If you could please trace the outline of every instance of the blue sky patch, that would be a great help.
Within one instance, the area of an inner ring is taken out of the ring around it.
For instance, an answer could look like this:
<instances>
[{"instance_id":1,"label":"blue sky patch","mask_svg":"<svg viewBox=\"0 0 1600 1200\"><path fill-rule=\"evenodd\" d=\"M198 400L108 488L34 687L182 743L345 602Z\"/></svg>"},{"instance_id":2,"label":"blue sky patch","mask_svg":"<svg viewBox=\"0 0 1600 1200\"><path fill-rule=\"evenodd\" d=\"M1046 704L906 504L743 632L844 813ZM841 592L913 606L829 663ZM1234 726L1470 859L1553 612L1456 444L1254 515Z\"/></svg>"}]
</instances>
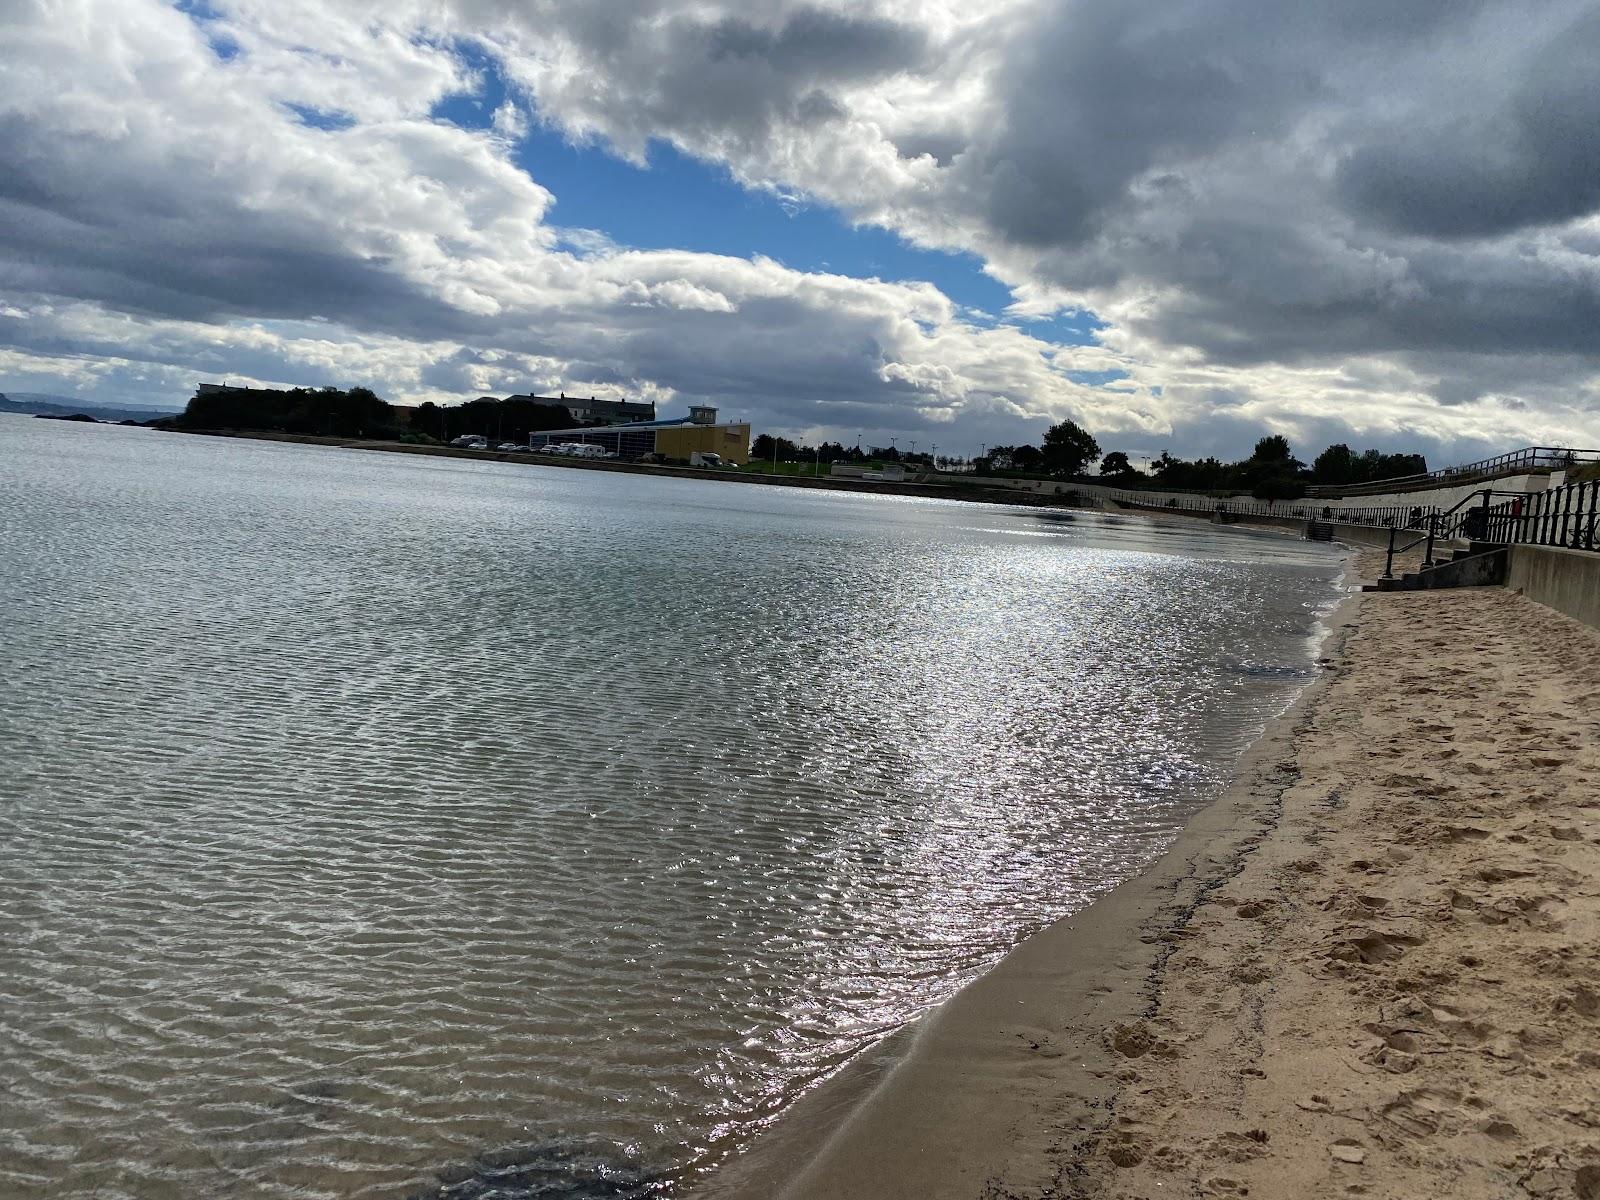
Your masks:
<instances>
[{"instance_id":1,"label":"blue sky patch","mask_svg":"<svg viewBox=\"0 0 1600 1200\"><path fill-rule=\"evenodd\" d=\"M351 127L354 123L354 118L348 114L340 112L333 112L293 103L285 103L284 107L290 111L302 125L323 130L339 130Z\"/></svg>"},{"instance_id":2,"label":"blue sky patch","mask_svg":"<svg viewBox=\"0 0 1600 1200\"><path fill-rule=\"evenodd\" d=\"M739 185L725 168L700 161L659 140L649 146L647 167L640 168L597 145L574 145L558 131L535 121L512 152L513 161L556 197L550 220L557 226L598 230L619 245L640 249L672 249L750 258L763 254L797 271L834 273L857 278L930 282L979 323L996 323L1012 300L1010 289L983 272L980 258L970 254L918 249L892 232L871 226L853 226L834 208ZM454 50L479 78L476 93L452 95L434 107L433 116L469 129L487 129L510 94L494 59L477 46L461 44ZM1054 330L1040 336L1081 343L1093 337Z\"/></svg>"},{"instance_id":3,"label":"blue sky patch","mask_svg":"<svg viewBox=\"0 0 1600 1200\"><path fill-rule=\"evenodd\" d=\"M205 0L176 0L175 6L177 10L187 15L209 43L219 60L229 61L239 54L238 44L218 28L222 15Z\"/></svg>"}]
</instances>

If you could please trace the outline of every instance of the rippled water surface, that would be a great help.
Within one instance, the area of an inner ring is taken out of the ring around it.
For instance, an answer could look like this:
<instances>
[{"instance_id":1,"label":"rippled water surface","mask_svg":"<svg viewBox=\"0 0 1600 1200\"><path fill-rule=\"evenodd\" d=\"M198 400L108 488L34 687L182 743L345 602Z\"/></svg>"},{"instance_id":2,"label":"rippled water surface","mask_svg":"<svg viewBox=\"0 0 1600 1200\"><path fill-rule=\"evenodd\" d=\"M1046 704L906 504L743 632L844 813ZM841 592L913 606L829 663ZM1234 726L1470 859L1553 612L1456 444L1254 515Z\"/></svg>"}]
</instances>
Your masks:
<instances>
[{"instance_id":1,"label":"rippled water surface","mask_svg":"<svg viewBox=\"0 0 1600 1200\"><path fill-rule=\"evenodd\" d=\"M1150 861L1224 776L1234 755L1307 674L1317 613L1333 596L1341 559L1323 546L1124 516L1051 512L332 450L0 417L0 1196L27 1198L518 1196L559 1178L584 1195L630 1195L704 1171L854 1050L946 996L1026 935Z\"/></svg>"}]
</instances>

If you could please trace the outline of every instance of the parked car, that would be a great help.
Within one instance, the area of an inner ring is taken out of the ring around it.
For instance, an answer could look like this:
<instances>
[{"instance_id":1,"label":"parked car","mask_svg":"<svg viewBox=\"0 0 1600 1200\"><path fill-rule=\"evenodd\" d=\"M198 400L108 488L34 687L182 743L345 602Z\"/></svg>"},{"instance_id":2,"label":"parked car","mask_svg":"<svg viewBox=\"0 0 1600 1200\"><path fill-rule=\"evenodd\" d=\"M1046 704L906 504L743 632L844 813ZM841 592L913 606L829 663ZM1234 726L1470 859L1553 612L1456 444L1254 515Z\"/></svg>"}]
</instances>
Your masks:
<instances>
[{"instance_id":1,"label":"parked car","mask_svg":"<svg viewBox=\"0 0 1600 1200\"><path fill-rule=\"evenodd\" d=\"M480 435L468 434L452 439L449 443L451 447L474 449L488 449L488 439Z\"/></svg>"},{"instance_id":2,"label":"parked car","mask_svg":"<svg viewBox=\"0 0 1600 1200\"><path fill-rule=\"evenodd\" d=\"M612 458L618 457L615 453L598 444L588 443L563 443L560 448L561 452L573 457L593 459Z\"/></svg>"},{"instance_id":3,"label":"parked car","mask_svg":"<svg viewBox=\"0 0 1600 1200\"><path fill-rule=\"evenodd\" d=\"M516 452L523 449L522 445L518 443L509 441L505 441L498 444L495 448L498 451Z\"/></svg>"}]
</instances>

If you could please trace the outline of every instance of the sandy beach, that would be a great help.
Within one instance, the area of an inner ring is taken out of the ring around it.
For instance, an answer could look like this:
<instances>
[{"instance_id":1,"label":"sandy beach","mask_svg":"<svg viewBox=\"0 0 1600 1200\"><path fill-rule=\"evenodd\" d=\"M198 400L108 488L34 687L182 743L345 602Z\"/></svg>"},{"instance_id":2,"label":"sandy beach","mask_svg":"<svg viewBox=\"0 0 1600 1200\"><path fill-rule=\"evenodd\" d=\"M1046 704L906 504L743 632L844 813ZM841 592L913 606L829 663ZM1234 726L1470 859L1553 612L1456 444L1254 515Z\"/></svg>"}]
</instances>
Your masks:
<instances>
[{"instance_id":1,"label":"sandy beach","mask_svg":"<svg viewBox=\"0 0 1600 1200\"><path fill-rule=\"evenodd\" d=\"M1352 596L1324 647L1324 674L1248 753L1230 790L1195 819L1157 867L1019 947L993 971L807 1097L747 1154L695 1195L802 1199L1299 1196L1600 1198L1600 633L1500 588ZM1383 559L1369 551L1355 557L1355 576L1372 578Z\"/></svg>"}]
</instances>

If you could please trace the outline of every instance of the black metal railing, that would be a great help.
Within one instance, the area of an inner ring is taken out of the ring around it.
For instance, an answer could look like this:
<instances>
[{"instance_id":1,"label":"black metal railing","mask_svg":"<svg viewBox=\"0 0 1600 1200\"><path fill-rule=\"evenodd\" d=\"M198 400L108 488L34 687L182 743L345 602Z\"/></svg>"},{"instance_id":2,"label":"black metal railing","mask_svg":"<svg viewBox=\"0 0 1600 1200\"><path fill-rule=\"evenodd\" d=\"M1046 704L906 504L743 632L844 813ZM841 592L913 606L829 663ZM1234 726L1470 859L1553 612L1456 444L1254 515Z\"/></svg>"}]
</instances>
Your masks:
<instances>
[{"instance_id":1,"label":"black metal railing","mask_svg":"<svg viewBox=\"0 0 1600 1200\"><path fill-rule=\"evenodd\" d=\"M1509 544L1527 544L1600 552L1600 478L1512 498L1492 507L1489 511L1486 540Z\"/></svg>"},{"instance_id":2,"label":"black metal railing","mask_svg":"<svg viewBox=\"0 0 1600 1200\"><path fill-rule=\"evenodd\" d=\"M1390 530L1385 577L1391 577L1395 556L1425 545L1423 566L1432 565L1438 542L1481 541L1500 545L1523 544L1600 552L1600 478L1533 493L1517 493L1489 488L1477 489L1447 509L1397 506L1349 507L1234 499L1215 500L1186 496L1158 499L1136 492L1113 492L1107 497L1123 505L1157 511L1186 511L1218 516L1224 521L1233 516L1280 518L1305 522L1309 525L1351 524ZM1410 541L1401 541L1407 531L1420 535Z\"/></svg>"},{"instance_id":3,"label":"black metal railing","mask_svg":"<svg viewBox=\"0 0 1600 1200\"><path fill-rule=\"evenodd\" d=\"M1402 545L1398 543L1398 530L1390 528L1383 579L1392 579L1395 556L1425 544L1422 567L1434 566L1436 542L1451 540L1486 541L1492 503L1495 493L1493 489L1483 489L1463 498L1448 510L1428 512L1424 524L1424 535Z\"/></svg>"}]
</instances>

